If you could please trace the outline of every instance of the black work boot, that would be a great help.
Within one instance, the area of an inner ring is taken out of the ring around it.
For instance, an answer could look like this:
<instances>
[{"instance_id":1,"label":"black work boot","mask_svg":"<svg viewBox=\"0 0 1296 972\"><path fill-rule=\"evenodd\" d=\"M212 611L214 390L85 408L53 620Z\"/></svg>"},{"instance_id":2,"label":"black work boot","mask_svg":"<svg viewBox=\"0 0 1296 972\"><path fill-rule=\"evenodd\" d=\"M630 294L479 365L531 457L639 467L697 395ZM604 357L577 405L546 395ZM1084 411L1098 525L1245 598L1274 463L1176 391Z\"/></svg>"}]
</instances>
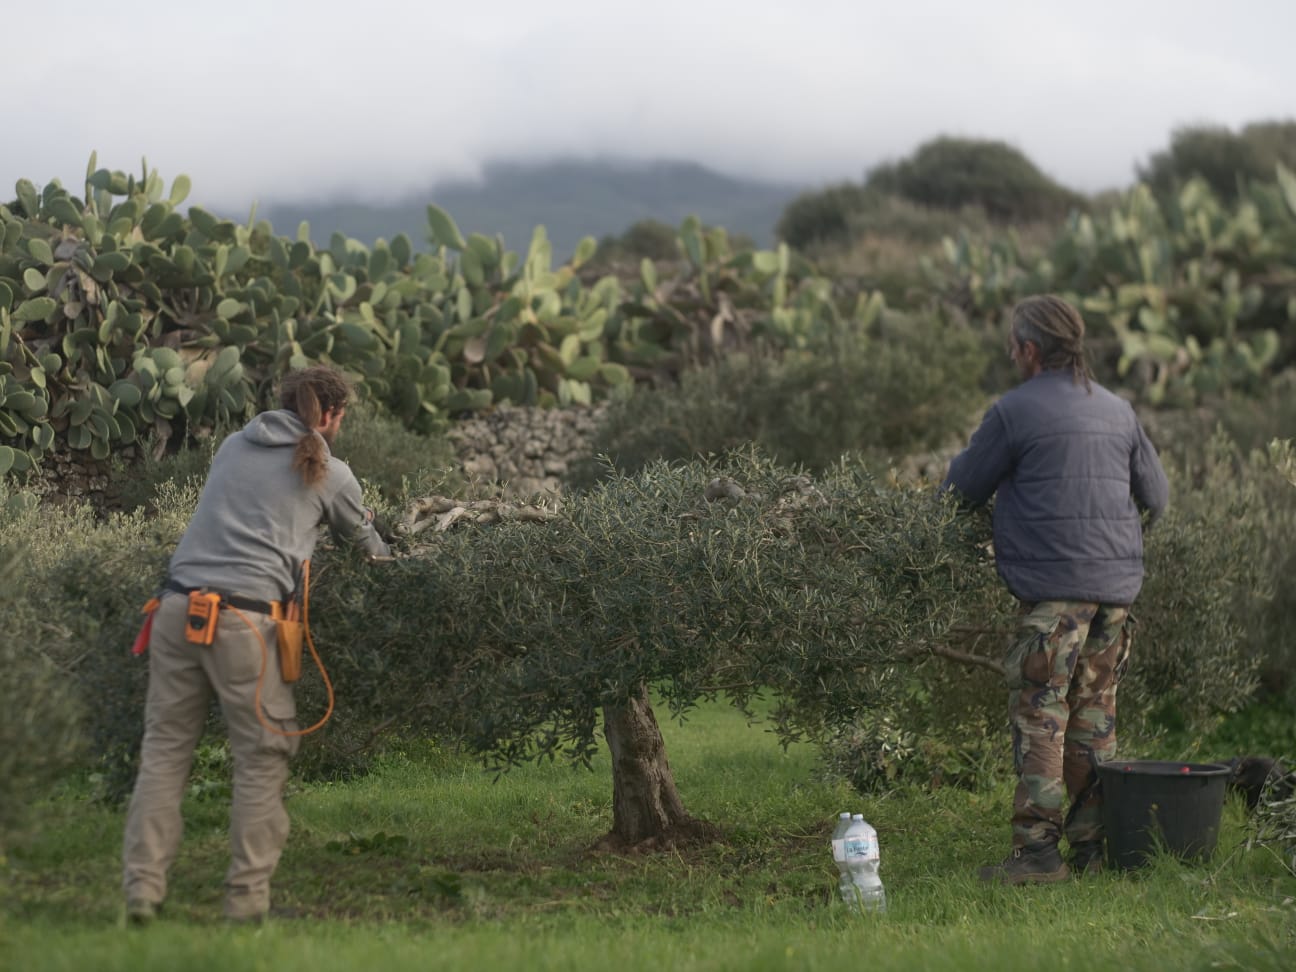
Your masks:
<instances>
[{"instance_id":1,"label":"black work boot","mask_svg":"<svg viewBox=\"0 0 1296 972\"><path fill-rule=\"evenodd\" d=\"M1015 885L1027 883L1054 883L1067 879L1070 873L1067 864L1063 861L1055 843L1017 848L1000 864L982 867L978 873L982 882Z\"/></svg>"},{"instance_id":2,"label":"black work boot","mask_svg":"<svg viewBox=\"0 0 1296 972\"><path fill-rule=\"evenodd\" d=\"M1081 875L1092 876L1101 873L1104 863L1104 853L1103 840L1097 840L1077 842L1071 845L1069 860L1071 870Z\"/></svg>"}]
</instances>

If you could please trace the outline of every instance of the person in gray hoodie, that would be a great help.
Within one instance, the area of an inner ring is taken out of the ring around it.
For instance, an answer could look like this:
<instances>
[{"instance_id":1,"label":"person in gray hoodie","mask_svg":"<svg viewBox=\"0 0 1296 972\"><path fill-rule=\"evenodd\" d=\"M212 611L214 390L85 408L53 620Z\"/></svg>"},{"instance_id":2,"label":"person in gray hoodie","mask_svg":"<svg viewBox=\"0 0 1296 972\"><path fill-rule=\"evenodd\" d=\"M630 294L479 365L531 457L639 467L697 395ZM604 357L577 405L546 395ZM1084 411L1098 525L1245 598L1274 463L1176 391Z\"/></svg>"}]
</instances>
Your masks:
<instances>
[{"instance_id":1,"label":"person in gray hoodie","mask_svg":"<svg viewBox=\"0 0 1296 972\"><path fill-rule=\"evenodd\" d=\"M225 882L224 915L234 921L263 921L270 908L270 880L287 839L289 823L281 795L300 738L292 689L280 672L275 619L296 591L323 524L339 542L354 544L374 559L390 557L390 549L374 529L371 512L362 505L360 486L348 466L330 453L351 396L346 378L329 367L314 367L290 373L281 381L281 409L262 412L220 445L191 521L174 552L149 636L149 678L140 766L126 821L123 856L127 920L142 925L154 918L166 897L168 872L182 839L181 801L193 757L213 697L219 701L228 729L234 766L230 834L231 860ZM219 592L221 599L209 644L185 630L195 624L190 592Z\"/></svg>"},{"instance_id":2,"label":"person in gray hoodie","mask_svg":"<svg viewBox=\"0 0 1296 972\"><path fill-rule=\"evenodd\" d=\"M1115 753L1116 687L1129 662L1133 623L1129 610L1143 584L1143 529L1163 513L1168 501L1168 482L1156 452L1129 404L1095 382L1085 362L1083 318L1073 306L1055 296L1037 296L1022 301L1013 309L1009 351L1023 381L991 407L965 450L953 460L943 485L974 507L996 497L993 512L994 556L999 575L1021 603L1018 631L1005 662L1017 783L1012 814L1012 851L1002 863L980 869L982 880L1011 883L1063 881L1070 871L1059 850L1059 839L1067 837L1073 868L1092 873L1102 866L1101 796L1092 784L1094 762Z\"/></svg>"}]
</instances>

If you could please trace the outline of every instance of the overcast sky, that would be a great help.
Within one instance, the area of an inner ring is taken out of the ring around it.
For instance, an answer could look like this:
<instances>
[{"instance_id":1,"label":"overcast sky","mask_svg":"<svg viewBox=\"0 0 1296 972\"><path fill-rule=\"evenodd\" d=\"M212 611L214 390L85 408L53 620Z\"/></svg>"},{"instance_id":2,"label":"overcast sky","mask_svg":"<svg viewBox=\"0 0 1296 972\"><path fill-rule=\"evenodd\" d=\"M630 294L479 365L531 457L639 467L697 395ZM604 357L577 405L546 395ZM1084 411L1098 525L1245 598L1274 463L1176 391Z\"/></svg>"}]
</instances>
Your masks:
<instances>
[{"instance_id":1,"label":"overcast sky","mask_svg":"<svg viewBox=\"0 0 1296 972\"><path fill-rule=\"evenodd\" d=\"M3 19L3 132L0 136L0 199L21 176L41 184L57 176L78 192L91 149L104 167L137 170L142 156L168 180L181 171L193 177L195 199L222 207L327 194L377 199L478 173L483 161L574 156L694 160L728 173L810 184L861 178L870 165L906 154L937 133L999 138L1018 146L1056 179L1088 191L1129 183L1135 164L1166 144L1175 125L1296 117L1296 3L1291 0L892 0L485 0L402 2L395 0L222 0L218 3L151 0L8 0Z\"/></svg>"}]
</instances>

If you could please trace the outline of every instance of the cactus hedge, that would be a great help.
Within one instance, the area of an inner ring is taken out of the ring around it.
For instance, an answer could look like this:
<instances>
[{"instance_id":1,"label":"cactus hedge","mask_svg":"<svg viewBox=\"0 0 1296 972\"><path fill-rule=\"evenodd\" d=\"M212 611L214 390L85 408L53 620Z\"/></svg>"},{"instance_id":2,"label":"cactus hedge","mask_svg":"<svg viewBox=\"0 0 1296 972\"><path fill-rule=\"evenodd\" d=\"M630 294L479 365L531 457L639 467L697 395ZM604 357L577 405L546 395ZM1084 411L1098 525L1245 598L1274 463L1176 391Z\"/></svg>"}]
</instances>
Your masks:
<instances>
[{"instance_id":1,"label":"cactus hedge","mask_svg":"<svg viewBox=\"0 0 1296 972\"><path fill-rule=\"evenodd\" d=\"M314 246L304 223L293 237L279 236L265 220L230 221L195 205L181 211L191 186L183 174L168 187L146 163L138 176L100 168L92 154L79 198L54 181L42 188L20 179L13 202L0 208L0 473L26 473L56 448L105 460L116 448L146 439L156 450L245 418L267 402L274 380L287 370L316 362L334 363L352 374L363 396L416 431L428 431L446 417L503 402L558 406L616 396L757 340L781 349L802 348L843 325L866 327L881 313L881 296L823 276L786 246L770 251L736 250L725 232L688 218L678 230L678 262L643 260L637 278L595 277L586 265L597 246L588 238L559 266L541 226L523 255L506 250L500 239L461 232L447 212L428 205L428 250L418 250L405 235L367 245L335 233L327 247ZM990 243L948 239L946 263L925 262L905 307L944 321L952 308L994 330L1013 301L1034 292L1060 292L1083 306L1096 339L1100 365L1150 403L1184 404L1218 391L1258 388L1273 372L1296 362L1296 176L1279 166L1275 183L1253 183L1241 200L1225 205L1198 179L1163 206L1141 185L1104 216L1072 214L1042 257L1026 257L1011 232Z\"/></svg>"},{"instance_id":2,"label":"cactus hedge","mask_svg":"<svg viewBox=\"0 0 1296 972\"><path fill-rule=\"evenodd\" d=\"M945 241L946 261L924 261L927 286L944 301L956 305L972 318L997 324L1014 301L1032 294L1051 292L1066 295L1082 308L1093 333L1112 350L1103 363L1149 404L1190 404L1205 395L1237 389L1255 391L1270 374L1296 362L1296 176L1279 164L1274 183L1251 183L1245 196L1232 205L1221 202L1202 179L1193 179L1163 206L1146 186L1135 186L1116 208L1101 216L1073 213L1042 256L1027 256L1011 232L989 244L963 236Z\"/></svg>"},{"instance_id":3,"label":"cactus hedge","mask_svg":"<svg viewBox=\"0 0 1296 972\"><path fill-rule=\"evenodd\" d=\"M429 251L421 252L403 235L366 246L335 233L327 247L313 246L306 224L292 237L278 236L266 221L232 222L195 205L181 212L191 186L184 175L167 185L146 163L138 177L100 168L92 155L80 198L53 181L40 190L20 179L15 200L0 212L0 473L28 471L55 447L87 452L97 460L143 437L161 449L174 440L243 419L265 403L272 381L286 370L317 362L335 363L353 375L363 396L423 432L442 416L484 408L496 402L563 406L626 392L635 380L700 359L760 334L787 345L835 315L828 284L786 250L734 253L724 232L687 219L680 229L681 262L667 275L645 259L638 281L626 285L611 275L586 284L577 273L596 247L585 239L568 262L556 267L543 227L537 229L525 255L507 251L498 238L462 233L448 214L428 206Z\"/></svg>"}]
</instances>

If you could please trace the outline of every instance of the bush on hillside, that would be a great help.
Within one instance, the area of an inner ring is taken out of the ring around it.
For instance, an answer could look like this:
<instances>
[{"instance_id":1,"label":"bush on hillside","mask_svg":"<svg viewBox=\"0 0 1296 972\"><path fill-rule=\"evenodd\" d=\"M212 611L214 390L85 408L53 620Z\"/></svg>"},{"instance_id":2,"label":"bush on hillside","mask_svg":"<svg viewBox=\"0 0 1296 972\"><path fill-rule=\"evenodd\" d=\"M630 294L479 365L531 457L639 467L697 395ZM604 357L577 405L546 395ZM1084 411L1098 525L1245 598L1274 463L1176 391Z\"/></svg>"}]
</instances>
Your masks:
<instances>
[{"instance_id":1,"label":"bush on hillside","mask_svg":"<svg viewBox=\"0 0 1296 972\"><path fill-rule=\"evenodd\" d=\"M994 227L983 209L977 206L970 206L957 209L936 208L918 204L898 195L870 194L870 205L854 213L851 220L852 238L856 240L871 236L888 237L923 244L939 244L946 238L965 232L988 234Z\"/></svg>"},{"instance_id":2,"label":"bush on hillside","mask_svg":"<svg viewBox=\"0 0 1296 972\"><path fill-rule=\"evenodd\" d=\"M1149 185L1160 199L1167 199L1194 176L1203 178L1215 194L1230 203L1237 201L1246 182L1271 180L1277 163L1296 168L1296 120L1251 123L1235 133L1224 125L1195 125L1180 127L1173 132L1167 149L1154 153L1145 165L1138 168L1138 178Z\"/></svg>"},{"instance_id":3,"label":"bush on hillside","mask_svg":"<svg viewBox=\"0 0 1296 972\"><path fill-rule=\"evenodd\" d=\"M753 442L779 462L822 471L849 451L883 459L936 447L961 434L982 397L978 386L986 361L981 340L968 330L929 319L884 313L867 333L846 330L802 353L733 355L708 368L685 372L677 386L644 392L610 406L595 437L594 454L608 457L618 470L635 471L655 459L687 459L719 453Z\"/></svg>"},{"instance_id":4,"label":"bush on hillside","mask_svg":"<svg viewBox=\"0 0 1296 972\"><path fill-rule=\"evenodd\" d=\"M654 219L644 219L634 223L618 236L607 235L600 241L595 255L590 262L602 265L617 261L630 261L636 264L645 258L657 261L673 261L681 258L677 228Z\"/></svg>"},{"instance_id":5,"label":"bush on hillside","mask_svg":"<svg viewBox=\"0 0 1296 972\"><path fill-rule=\"evenodd\" d=\"M818 265L833 279L853 281L860 289L881 292L891 307L923 310L931 305L932 292L922 264L942 258L944 240L968 231L984 237L997 228L978 206L949 210L919 205L901 197L869 191L867 205L849 214L849 231L845 244L818 247L813 251ZM1013 227L1014 235L1027 238L1033 248L1042 245L1038 239L1053 237L1054 228L1046 223Z\"/></svg>"},{"instance_id":6,"label":"bush on hillside","mask_svg":"<svg viewBox=\"0 0 1296 972\"><path fill-rule=\"evenodd\" d=\"M1291 636L1296 627L1296 487L1296 451L1291 440L1273 439L1267 448L1267 458L1274 467L1276 475L1262 479L1266 486L1265 501L1273 511L1276 527L1267 538L1263 561L1268 565L1263 603L1253 618L1248 618L1249 639L1254 651L1261 659L1260 678L1262 695L1284 702L1291 710L1296 710L1296 640ZM1252 465L1263 468L1264 461L1257 452L1252 452Z\"/></svg>"},{"instance_id":7,"label":"bush on hillside","mask_svg":"<svg viewBox=\"0 0 1296 972\"><path fill-rule=\"evenodd\" d=\"M1296 119L1283 120L1269 120L1250 123L1242 128L1242 137L1255 147L1264 168L1262 178L1270 178L1276 164L1280 162L1290 168L1296 168Z\"/></svg>"},{"instance_id":8,"label":"bush on hillside","mask_svg":"<svg viewBox=\"0 0 1296 972\"><path fill-rule=\"evenodd\" d=\"M898 195L920 205L945 209L980 207L991 219L1008 222L1058 218L1074 208L1085 208L1084 197L1049 178L1021 151L1001 141L940 137L923 144L909 158L878 167L870 173L865 187L878 192Z\"/></svg>"},{"instance_id":9,"label":"bush on hillside","mask_svg":"<svg viewBox=\"0 0 1296 972\"><path fill-rule=\"evenodd\" d=\"M976 206L948 209L920 205L902 197L848 184L799 196L785 210L777 232L790 245L808 253L835 279L853 279L862 289L882 292L893 307L925 307L930 295L920 267L921 260L939 255L938 248L944 239L967 230L986 234L993 225L982 208Z\"/></svg>"},{"instance_id":10,"label":"bush on hillside","mask_svg":"<svg viewBox=\"0 0 1296 972\"><path fill-rule=\"evenodd\" d=\"M841 184L803 193L791 201L785 208L776 227L776 234L780 240L797 249L804 250L827 244L843 244L850 241L855 215L868 209L871 203L870 196L862 186L850 183Z\"/></svg>"}]
</instances>

